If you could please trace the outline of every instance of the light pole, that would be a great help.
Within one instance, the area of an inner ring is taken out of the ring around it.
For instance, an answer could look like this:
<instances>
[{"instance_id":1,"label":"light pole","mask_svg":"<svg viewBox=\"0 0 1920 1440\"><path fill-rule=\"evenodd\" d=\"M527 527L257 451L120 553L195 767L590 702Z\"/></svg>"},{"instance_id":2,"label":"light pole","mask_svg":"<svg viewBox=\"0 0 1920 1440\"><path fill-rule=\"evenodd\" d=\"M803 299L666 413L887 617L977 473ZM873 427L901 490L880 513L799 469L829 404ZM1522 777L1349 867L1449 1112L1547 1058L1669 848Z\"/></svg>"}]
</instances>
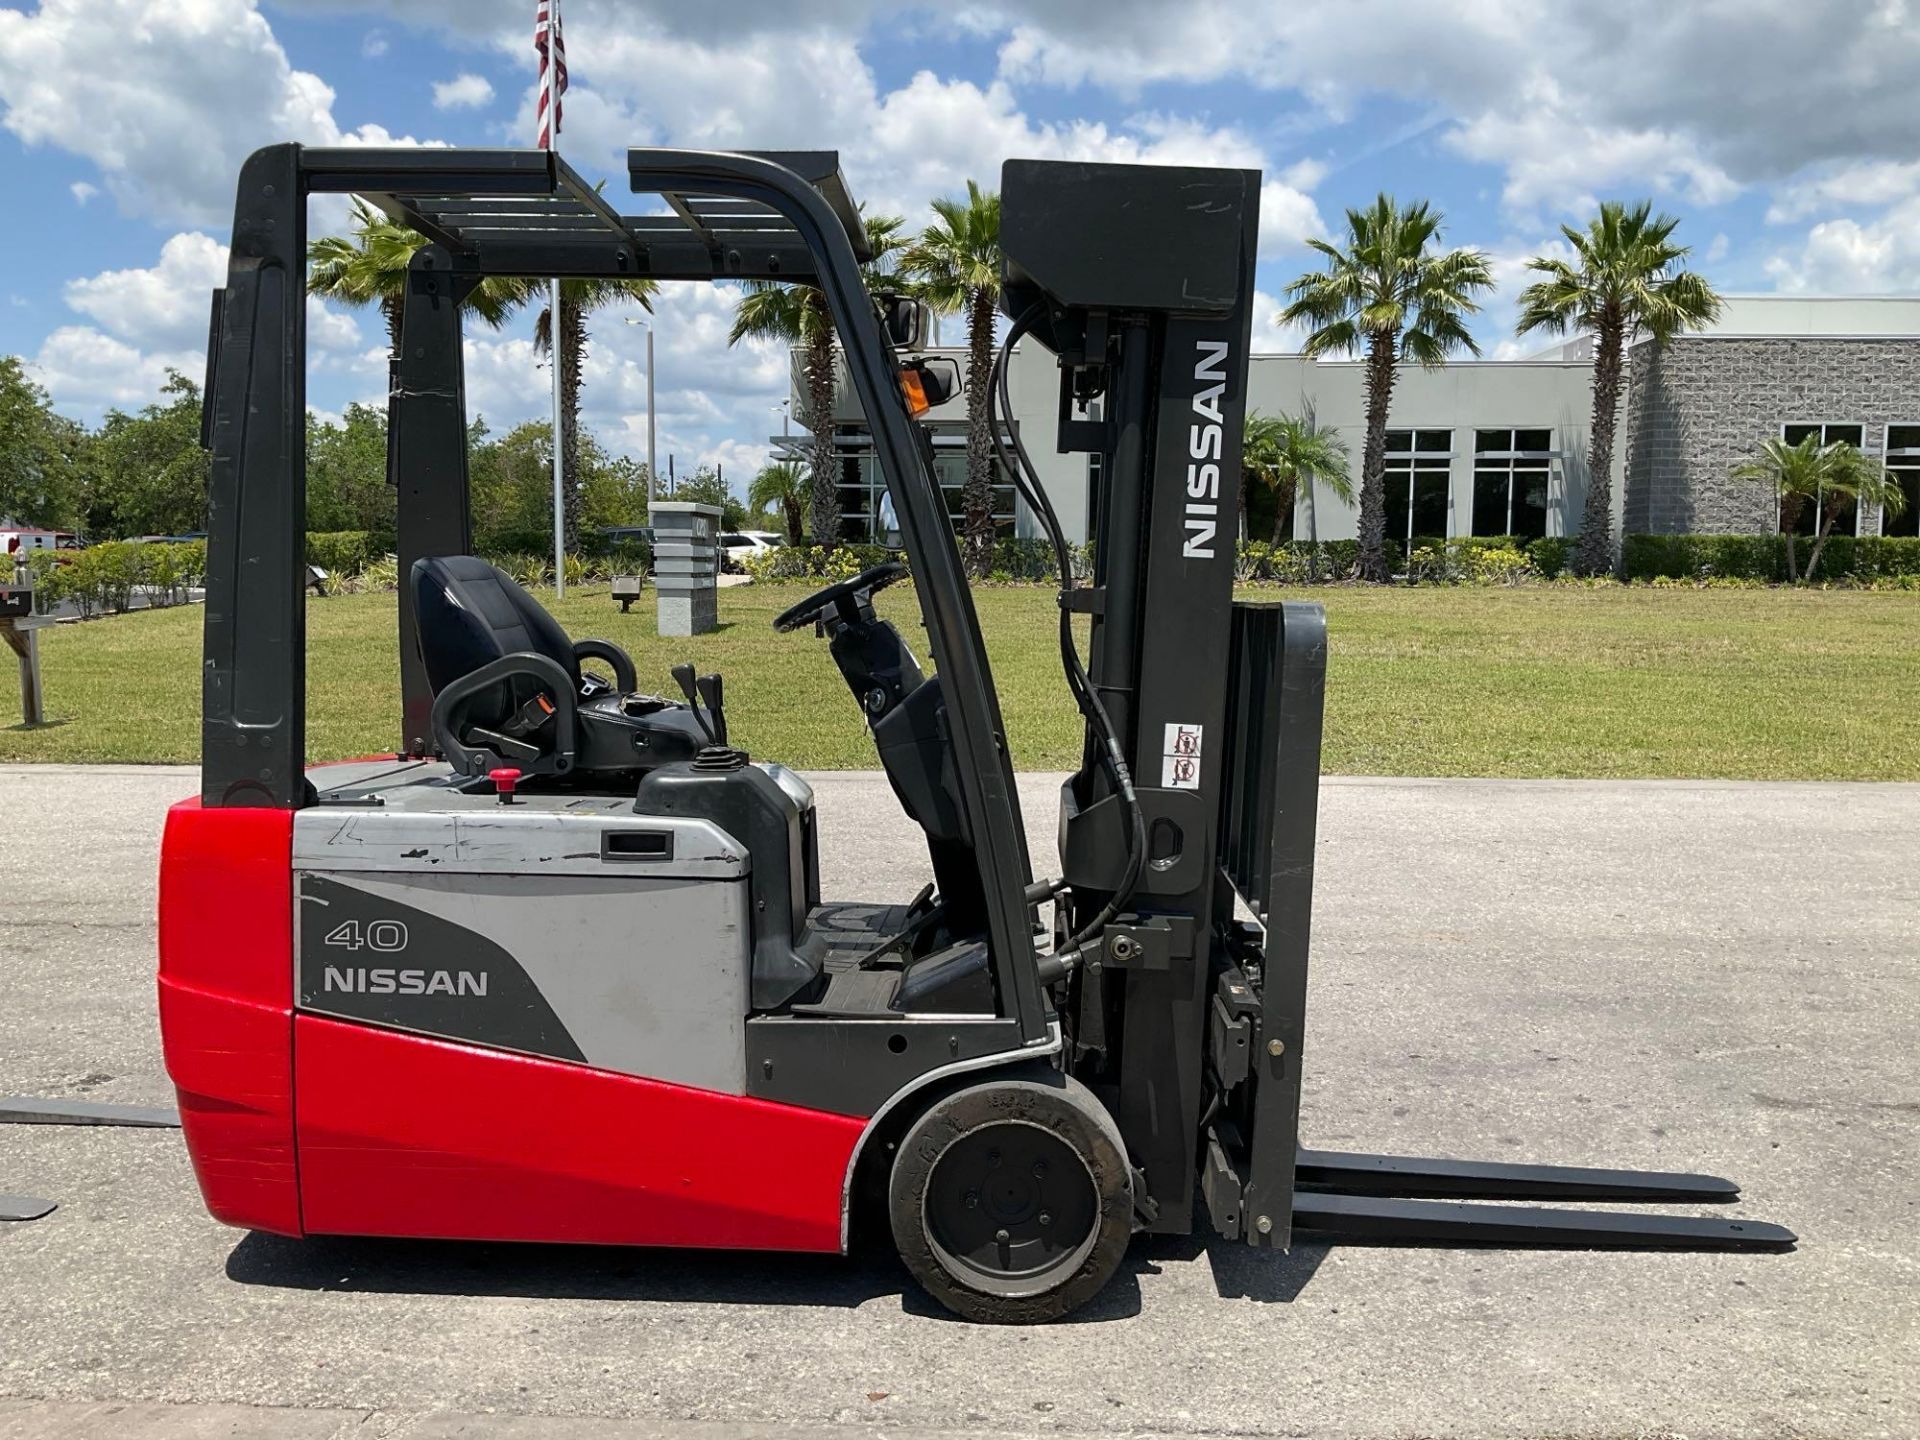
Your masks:
<instances>
[{"instance_id":1,"label":"light pole","mask_svg":"<svg viewBox=\"0 0 1920 1440\"><path fill-rule=\"evenodd\" d=\"M650 322L632 317L625 317L627 324L640 326L646 331L647 433L647 458L649 511L655 497L656 433L654 328Z\"/></svg>"}]
</instances>

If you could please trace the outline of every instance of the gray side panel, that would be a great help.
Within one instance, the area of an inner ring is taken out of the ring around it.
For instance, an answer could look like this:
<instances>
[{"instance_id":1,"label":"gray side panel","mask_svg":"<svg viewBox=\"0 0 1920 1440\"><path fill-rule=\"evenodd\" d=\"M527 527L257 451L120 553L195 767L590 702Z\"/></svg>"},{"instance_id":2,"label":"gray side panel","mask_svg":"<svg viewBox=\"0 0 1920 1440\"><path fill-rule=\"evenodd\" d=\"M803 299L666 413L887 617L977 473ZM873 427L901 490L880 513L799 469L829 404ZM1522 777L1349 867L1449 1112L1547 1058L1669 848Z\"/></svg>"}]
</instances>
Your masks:
<instances>
[{"instance_id":1,"label":"gray side panel","mask_svg":"<svg viewBox=\"0 0 1920 1440\"><path fill-rule=\"evenodd\" d=\"M301 1008L336 1014L341 996L321 989L327 959L312 948L325 932L315 932L304 898L315 883L358 892L377 904L406 908L466 936L475 955L494 950L509 958L575 1050L571 1055L459 1029L486 1002L456 996L449 1018L432 1027L391 1020L410 1028L580 1060L597 1068L732 1094L745 1094L745 1019L748 1006L749 917L746 881L592 877L549 874L436 873L302 875ZM355 1018L382 1018L351 1010Z\"/></svg>"}]
</instances>

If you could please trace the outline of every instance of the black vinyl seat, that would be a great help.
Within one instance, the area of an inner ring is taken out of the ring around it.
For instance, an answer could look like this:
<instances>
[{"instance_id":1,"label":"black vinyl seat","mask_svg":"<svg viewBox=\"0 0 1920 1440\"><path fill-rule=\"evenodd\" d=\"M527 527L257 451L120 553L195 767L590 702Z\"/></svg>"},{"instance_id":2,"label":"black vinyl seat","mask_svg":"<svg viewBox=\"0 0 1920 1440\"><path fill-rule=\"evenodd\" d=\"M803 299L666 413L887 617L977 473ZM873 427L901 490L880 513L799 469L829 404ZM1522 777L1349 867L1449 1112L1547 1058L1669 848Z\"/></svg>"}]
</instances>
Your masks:
<instances>
[{"instance_id":1,"label":"black vinyl seat","mask_svg":"<svg viewBox=\"0 0 1920 1440\"><path fill-rule=\"evenodd\" d=\"M479 775L496 766L514 766L529 774L612 774L630 778L672 761L690 759L706 741L706 734L685 706L637 693L634 664L621 648L602 640L573 641L545 608L499 568L476 556L423 557L412 568L420 657L435 697L433 720L436 745L463 774ZM581 668L583 659L603 660L615 674L612 686Z\"/></svg>"}]
</instances>

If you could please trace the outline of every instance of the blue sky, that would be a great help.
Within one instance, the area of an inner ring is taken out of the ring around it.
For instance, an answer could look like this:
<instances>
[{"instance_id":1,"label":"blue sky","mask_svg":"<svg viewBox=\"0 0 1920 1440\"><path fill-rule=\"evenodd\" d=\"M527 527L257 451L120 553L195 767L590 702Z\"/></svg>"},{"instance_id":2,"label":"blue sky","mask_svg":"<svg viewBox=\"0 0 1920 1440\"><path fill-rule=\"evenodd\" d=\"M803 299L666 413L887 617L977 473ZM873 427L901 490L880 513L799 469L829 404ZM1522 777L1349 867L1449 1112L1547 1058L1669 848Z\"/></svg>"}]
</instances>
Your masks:
<instances>
[{"instance_id":1,"label":"blue sky","mask_svg":"<svg viewBox=\"0 0 1920 1440\"><path fill-rule=\"evenodd\" d=\"M1649 197L1680 215L1697 263L1722 290L1881 293L1920 290L1920 4L1913 0L1626 0L1295 0L1283 7L1236 0L960 0L922 9L909 0L568 1L565 8L573 81L560 148L578 167L624 189L619 156L628 143L837 148L857 196L918 220L929 197L993 178L1011 154L1257 166L1265 172L1257 345L1289 349L1272 300L1308 262L1300 243L1382 189L1431 200L1448 215L1448 241L1488 250L1503 285L1476 329L1488 354L1525 353L1509 330L1522 264L1602 196ZM17 219L0 242L0 352L24 355L63 410L86 419L151 398L168 364L199 371L207 290L221 275L234 174L247 151L265 142L523 144L531 139L533 0L47 0L0 3L0 163ZM784 358L772 347L725 347L729 295L709 287L676 287L657 307L662 448L685 464L720 459L743 478L762 457L785 390ZM312 314L310 402L328 412L384 393L382 335L376 318L318 306ZM611 315L596 320L587 389L588 420L619 449L644 444L643 330ZM542 412L544 385L524 320L469 339L472 401L497 429Z\"/></svg>"}]
</instances>

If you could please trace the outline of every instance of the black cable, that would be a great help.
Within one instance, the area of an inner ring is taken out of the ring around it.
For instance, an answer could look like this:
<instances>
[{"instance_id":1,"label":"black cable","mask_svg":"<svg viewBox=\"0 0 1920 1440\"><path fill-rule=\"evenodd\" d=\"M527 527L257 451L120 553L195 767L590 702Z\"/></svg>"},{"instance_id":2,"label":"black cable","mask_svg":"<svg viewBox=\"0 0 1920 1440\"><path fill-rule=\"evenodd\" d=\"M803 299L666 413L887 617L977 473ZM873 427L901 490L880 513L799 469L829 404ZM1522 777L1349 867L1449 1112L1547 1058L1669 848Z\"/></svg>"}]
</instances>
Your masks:
<instances>
[{"instance_id":1,"label":"black cable","mask_svg":"<svg viewBox=\"0 0 1920 1440\"><path fill-rule=\"evenodd\" d=\"M1012 413L1008 375L1012 348L1044 314L1044 302L1037 302L1014 321L995 361L989 400L989 426L997 456L1048 533L1059 571L1060 643L1065 678L1084 718L1094 726L1099 738L1098 753L1105 764L1130 824L1128 859L1123 875L1102 910L1053 952L1064 959L1095 938L1131 898L1144 867L1147 845L1144 818L1117 731L1079 656L1072 632L1070 596L1074 586L1070 545L1017 429L1010 429L1012 453L1003 437L1001 417Z\"/></svg>"}]
</instances>

